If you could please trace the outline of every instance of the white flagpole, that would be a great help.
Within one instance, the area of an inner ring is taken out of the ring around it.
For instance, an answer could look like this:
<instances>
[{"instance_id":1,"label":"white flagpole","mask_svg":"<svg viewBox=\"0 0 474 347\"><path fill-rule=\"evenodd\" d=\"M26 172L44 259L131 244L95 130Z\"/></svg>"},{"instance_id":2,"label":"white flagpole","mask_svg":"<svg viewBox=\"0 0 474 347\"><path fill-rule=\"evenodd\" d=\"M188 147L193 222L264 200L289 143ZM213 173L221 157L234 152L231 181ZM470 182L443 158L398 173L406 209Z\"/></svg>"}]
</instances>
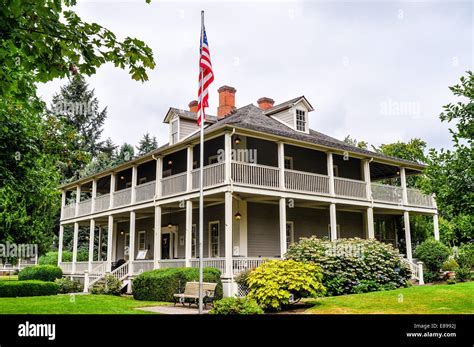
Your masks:
<instances>
[{"instance_id":1,"label":"white flagpole","mask_svg":"<svg viewBox=\"0 0 474 347\"><path fill-rule=\"evenodd\" d=\"M204 223L203 216L204 201L203 198L203 179L204 145L204 123L203 114L204 116L203 107L203 70L204 69L200 68L201 77L200 79L201 83L200 104L200 149L200 187L199 210L199 314L203 314L203 221ZM201 11L201 42L200 46L202 51L203 44L204 24L204 11ZM200 60L201 58L201 51L200 53Z\"/></svg>"}]
</instances>

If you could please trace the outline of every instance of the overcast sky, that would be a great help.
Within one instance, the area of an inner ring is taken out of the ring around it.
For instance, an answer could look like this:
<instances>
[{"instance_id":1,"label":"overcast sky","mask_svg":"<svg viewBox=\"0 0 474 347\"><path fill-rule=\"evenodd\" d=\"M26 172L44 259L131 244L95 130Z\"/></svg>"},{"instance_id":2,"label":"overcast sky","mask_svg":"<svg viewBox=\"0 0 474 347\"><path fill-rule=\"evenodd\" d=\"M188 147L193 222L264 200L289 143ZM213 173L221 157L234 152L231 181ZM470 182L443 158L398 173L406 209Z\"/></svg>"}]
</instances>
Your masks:
<instances>
[{"instance_id":1,"label":"overcast sky","mask_svg":"<svg viewBox=\"0 0 474 347\"><path fill-rule=\"evenodd\" d=\"M418 137L427 141L430 147L450 147L450 138L446 124L442 124L438 117L443 105L454 100L448 87L456 83L466 70L473 70L473 5L470 1L456 3L434 2L369 2L263 1L204 2L154 1L150 4L141 1L79 1L74 9L84 21L100 23L121 37L131 36L145 41L153 50L157 66L149 75L150 81L143 83L133 81L126 71L108 65L101 67L95 75L87 79L94 89L102 107L109 107L103 135L118 144L125 142L135 145L146 131L156 135L160 146L168 141L168 127L162 121L170 106L187 109L187 104L197 96L198 60L201 9L206 10L206 28L215 78L210 90L210 114L216 114L218 88L225 84L237 88L236 101L238 108L254 102L260 97L267 96L279 103L304 94L316 109L310 115L310 127L342 140L347 134L375 145ZM53 95L65 81L56 80L39 87L40 93L49 104Z\"/></svg>"}]
</instances>

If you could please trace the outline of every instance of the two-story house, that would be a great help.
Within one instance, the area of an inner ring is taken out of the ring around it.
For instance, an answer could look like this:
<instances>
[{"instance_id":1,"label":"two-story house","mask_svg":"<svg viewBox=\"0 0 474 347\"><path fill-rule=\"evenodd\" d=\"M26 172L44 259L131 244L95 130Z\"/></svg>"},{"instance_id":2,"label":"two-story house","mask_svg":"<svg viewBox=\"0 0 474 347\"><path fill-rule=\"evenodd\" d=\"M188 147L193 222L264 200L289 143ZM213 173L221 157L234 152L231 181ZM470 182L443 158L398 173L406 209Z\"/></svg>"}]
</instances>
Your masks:
<instances>
[{"instance_id":1,"label":"two-story house","mask_svg":"<svg viewBox=\"0 0 474 347\"><path fill-rule=\"evenodd\" d=\"M406 187L406 176L422 173L423 165L355 147L309 128L309 117L314 108L303 95L275 106L272 99L265 97L258 100L258 107L252 104L235 108L235 89L225 85L219 89L219 105L216 116L207 116L205 131L204 162L204 265L221 269L226 296L236 292L232 277L244 269L257 266L266 259L282 257L290 244L301 238L313 235L332 239L353 237L372 238L393 244L405 254L408 261L413 260L409 217L417 213L434 217L434 237L439 239L437 211L433 197ZM196 121L197 101L192 101L189 110L170 108L163 121L169 125L169 143L152 152L123 164L61 186L62 204L59 250L62 250L64 232L74 232L73 262L64 262L59 257L59 264L66 274L85 278L85 290L109 271L125 282L142 271L168 267L198 267L199 133ZM78 232L89 233L89 261L77 262ZM401 186L381 184L381 180L398 177Z\"/></svg>"}]
</instances>

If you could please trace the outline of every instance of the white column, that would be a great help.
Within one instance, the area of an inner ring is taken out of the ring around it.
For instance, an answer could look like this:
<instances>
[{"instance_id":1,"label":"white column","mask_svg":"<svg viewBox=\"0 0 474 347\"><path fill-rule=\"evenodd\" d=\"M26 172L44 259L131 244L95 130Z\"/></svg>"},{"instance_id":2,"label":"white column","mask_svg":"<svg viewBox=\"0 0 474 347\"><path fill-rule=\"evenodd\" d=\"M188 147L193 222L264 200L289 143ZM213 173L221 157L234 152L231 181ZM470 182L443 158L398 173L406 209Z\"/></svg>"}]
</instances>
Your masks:
<instances>
[{"instance_id":1,"label":"white column","mask_svg":"<svg viewBox=\"0 0 474 347\"><path fill-rule=\"evenodd\" d=\"M92 182L92 186L91 209L91 213L94 213L95 211L95 205L97 193L97 180L95 179L94 178Z\"/></svg>"},{"instance_id":2,"label":"white column","mask_svg":"<svg viewBox=\"0 0 474 347\"><path fill-rule=\"evenodd\" d=\"M136 194L137 176L137 165L133 165L135 166L132 166L132 176L131 195L131 204L134 204L136 201Z\"/></svg>"},{"instance_id":3,"label":"white column","mask_svg":"<svg viewBox=\"0 0 474 347\"><path fill-rule=\"evenodd\" d=\"M62 225L60 225L59 229L58 248L58 267L62 260L63 243L64 233L64 226Z\"/></svg>"},{"instance_id":4,"label":"white column","mask_svg":"<svg viewBox=\"0 0 474 347\"><path fill-rule=\"evenodd\" d=\"M406 172L404 167L400 167L399 170L400 174L400 178L402 191L402 201L404 205L408 204L407 192L406 177Z\"/></svg>"},{"instance_id":5,"label":"white column","mask_svg":"<svg viewBox=\"0 0 474 347\"><path fill-rule=\"evenodd\" d=\"M337 227L336 208L336 204L332 203L330 205L330 226L331 240L333 241L337 239Z\"/></svg>"},{"instance_id":6,"label":"white column","mask_svg":"<svg viewBox=\"0 0 474 347\"><path fill-rule=\"evenodd\" d=\"M370 164L369 160L365 159L363 161L363 174L364 180L366 184L366 192L367 198L368 200L372 200L371 183L370 168Z\"/></svg>"},{"instance_id":7,"label":"white column","mask_svg":"<svg viewBox=\"0 0 474 347\"><path fill-rule=\"evenodd\" d=\"M79 184L76 188L76 201L75 216L77 217L79 214L79 207L81 192L81 187Z\"/></svg>"},{"instance_id":8,"label":"white column","mask_svg":"<svg viewBox=\"0 0 474 347\"><path fill-rule=\"evenodd\" d=\"M67 191L63 190L61 192L61 219L63 218L64 208L66 204L66 192Z\"/></svg>"},{"instance_id":9,"label":"white column","mask_svg":"<svg viewBox=\"0 0 474 347\"><path fill-rule=\"evenodd\" d=\"M154 231L154 268L159 268L159 261L161 258L161 206L155 206L155 210Z\"/></svg>"},{"instance_id":10,"label":"white column","mask_svg":"<svg viewBox=\"0 0 474 347\"><path fill-rule=\"evenodd\" d=\"M156 182L155 189L155 194L157 198L160 198L162 194L161 195L162 189L161 181L162 177L162 157L160 156L158 156L156 160L156 179L155 184Z\"/></svg>"},{"instance_id":11,"label":"white column","mask_svg":"<svg viewBox=\"0 0 474 347\"><path fill-rule=\"evenodd\" d=\"M226 132L224 136L225 152L225 183L226 181L228 185L229 184L231 179L231 163L232 157L231 153L232 147L232 141L231 134L227 132Z\"/></svg>"},{"instance_id":12,"label":"white column","mask_svg":"<svg viewBox=\"0 0 474 347\"><path fill-rule=\"evenodd\" d=\"M368 239L375 239L374 224L373 207L368 207L367 210L367 219L366 217L367 225L367 233Z\"/></svg>"},{"instance_id":13,"label":"white column","mask_svg":"<svg viewBox=\"0 0 474 347\"><path fill-rule=\"evenodd\" d=\"M133 262L135 259L135 230L136 216L136 212L131 210L130 215L130 220L129 227L130 225L129 234L130 239L129 242L129 262L130 260L129 269L129 275L133 275Z\"/></svg>"},{"instance_id":14,"label":"white column","mask_svg":"<svg viewBox=\"0 0 474 347\"><path fill-rule=\"evenodd\" d=\"M112 251L113 245L112 241L113 241L114 218L111 214L108 217L108 225L107 246L107 272L111 272L112 258Z\"/></svg>"},{"instance_id":15,"label":"white column","mask_svg":"<svg viewBox=\"0 0 474 347\"><path fill-rule=\"evenodd\" d=\"M410 226L409 217L409 213L408 211L404 211L404 225L405 233L406 249L406 253L407 259L411 261L412 259L412 250L411 237Z\"/></svg>"},{"instance_id":16,"label":"white column","mask_svg":"<svg viewBox=\"0 0 474 347\"><path fill-rule=\"evenodd\" d=\"M91 272L92 268L93 257L94 249L95 228L95 220L93 219L90 220L89 240L89 255L88 260L89 262L88 267L89 273Z\"/></svg>"},{"instance_id":17,"label":"white column","mask_svg":"<svg viewBox=\"0 0 474 347\"><path fill-rule=\"evenodd\" d=\"M285 189L285 176L284 157L284 143L282 142L278 142L278 157L279 177L279 185L280 189Z\"/></svg>"},{"instance_id":18,"label":"white column","mask_svg":"<svg viewBox=\"0 0 474 347\"><path fill-rule=\"evenodd\" d=\"M185 244L185 259L186 267L190 267L191 263L190 264L190 260L192 257L192 205L192 201L187 199L186 204L186 217Z\"/></svg>"},{"instance_id":19,"label":"white column","mask_svg":"<svg viewBox=\"0 0 474 347\"><path fill-rule=\"evenodd\" d=\"M286 223L286 199L282 197L279 200L279 218L280 240L280 255L283 259L284 254L287 252L287 244Z\"/></svg>"},{"instance_id":20,"label":"white column","mask_svg":"<svg viewBox=\"0 0 474 347\"><path fill-rule=\"evenodd\" d=\"M114 204L113 199L114 201L114 196L116 181L116 175L115 173L111 173L110 182L110 187L109 204L109 208L113 208Z\"/></svg>"},{"instance_id":21,"label":"white column","mask_svg":"<svg viewBox=\"0 0 474 347\"><path fill-rule=\"evenodd\" d=\"M187 149L187 191L191 191L192 189L192 180L193 160L193 148L192 146L188 146Z\"/></svg>"},{"instance_id":22,"label":"white column","mask_svg":"<svg viewBox=\"0 0 474 347\"><path fill-rule=\"evenodd\" d=\"M78 238L79 227L79 223L75 222L74 225L73 244L72 267L72 271L73 275L75 273L77 258Z\"/></svg>"},{"instance_id":23,"label":"white column","mask_svg":"<svg viewBox=\"0 0 474 347\"><path fill-rule=\"evenodd\" d=\"M435 240L439 241L440 237L439 232L439 221L438 214L434 214L433 216L433 220L434 236Z\"/></svg>"},{"instance_id":24,"label":"white column","mask_svg":"<svg viewBox=\"0 0 474 347\"><path fill-rule=\"evenodd\" d=\"M333 154L329 152L327 154L327 168L329 180L329 192L331 196L334 196L335 194L334 183L334 178L333 159Z\"/></svg>"},{"instance_id":25,"label":"white column","mask_svg":"<svg viewBox=\"0 0 474 347\"><path fill-rule=\"evenodd\" d=\"M232 261L232 253L233 249L232 240L232 221L233 223L232 206L233 200L231 192L225 192L225 256L226 272L225 270L226 277L232 277L232 268L233 270Z\"/></svg>"}]
</instances>

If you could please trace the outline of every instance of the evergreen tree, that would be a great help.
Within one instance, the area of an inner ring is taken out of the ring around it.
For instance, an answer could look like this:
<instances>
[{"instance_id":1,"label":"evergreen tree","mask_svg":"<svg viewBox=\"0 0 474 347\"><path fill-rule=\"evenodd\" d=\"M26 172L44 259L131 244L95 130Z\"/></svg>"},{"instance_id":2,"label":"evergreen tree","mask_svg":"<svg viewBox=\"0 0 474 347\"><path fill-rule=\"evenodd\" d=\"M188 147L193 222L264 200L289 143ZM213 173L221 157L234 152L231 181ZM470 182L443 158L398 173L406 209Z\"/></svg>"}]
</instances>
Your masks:
<instances>
[{"instance_id":1,"label":"evergreen tree","mask_svg":"<svg viewBox=\"0 0 474 347\"><path fill-rule=\"evenodd\" d=\"M117 157L114 164L117 165L131 160L135 157L134 152L134 147L128 143L124 143L120 148L119 153L118 151Z\"/></svg>"},{"instance_id":2,"label":"evergreen tree","mask_svg":"<svg viewBox=\"0 0 474 347\"><path fill-rule=\"evenodd\" d=\"M139 141L139 145L136 147L138 151L138 157L158 148L158 143L155 136L151 137L149 133L148 132L143 135L143 136L141 140Z\"/></svg>"}]
</instances>

